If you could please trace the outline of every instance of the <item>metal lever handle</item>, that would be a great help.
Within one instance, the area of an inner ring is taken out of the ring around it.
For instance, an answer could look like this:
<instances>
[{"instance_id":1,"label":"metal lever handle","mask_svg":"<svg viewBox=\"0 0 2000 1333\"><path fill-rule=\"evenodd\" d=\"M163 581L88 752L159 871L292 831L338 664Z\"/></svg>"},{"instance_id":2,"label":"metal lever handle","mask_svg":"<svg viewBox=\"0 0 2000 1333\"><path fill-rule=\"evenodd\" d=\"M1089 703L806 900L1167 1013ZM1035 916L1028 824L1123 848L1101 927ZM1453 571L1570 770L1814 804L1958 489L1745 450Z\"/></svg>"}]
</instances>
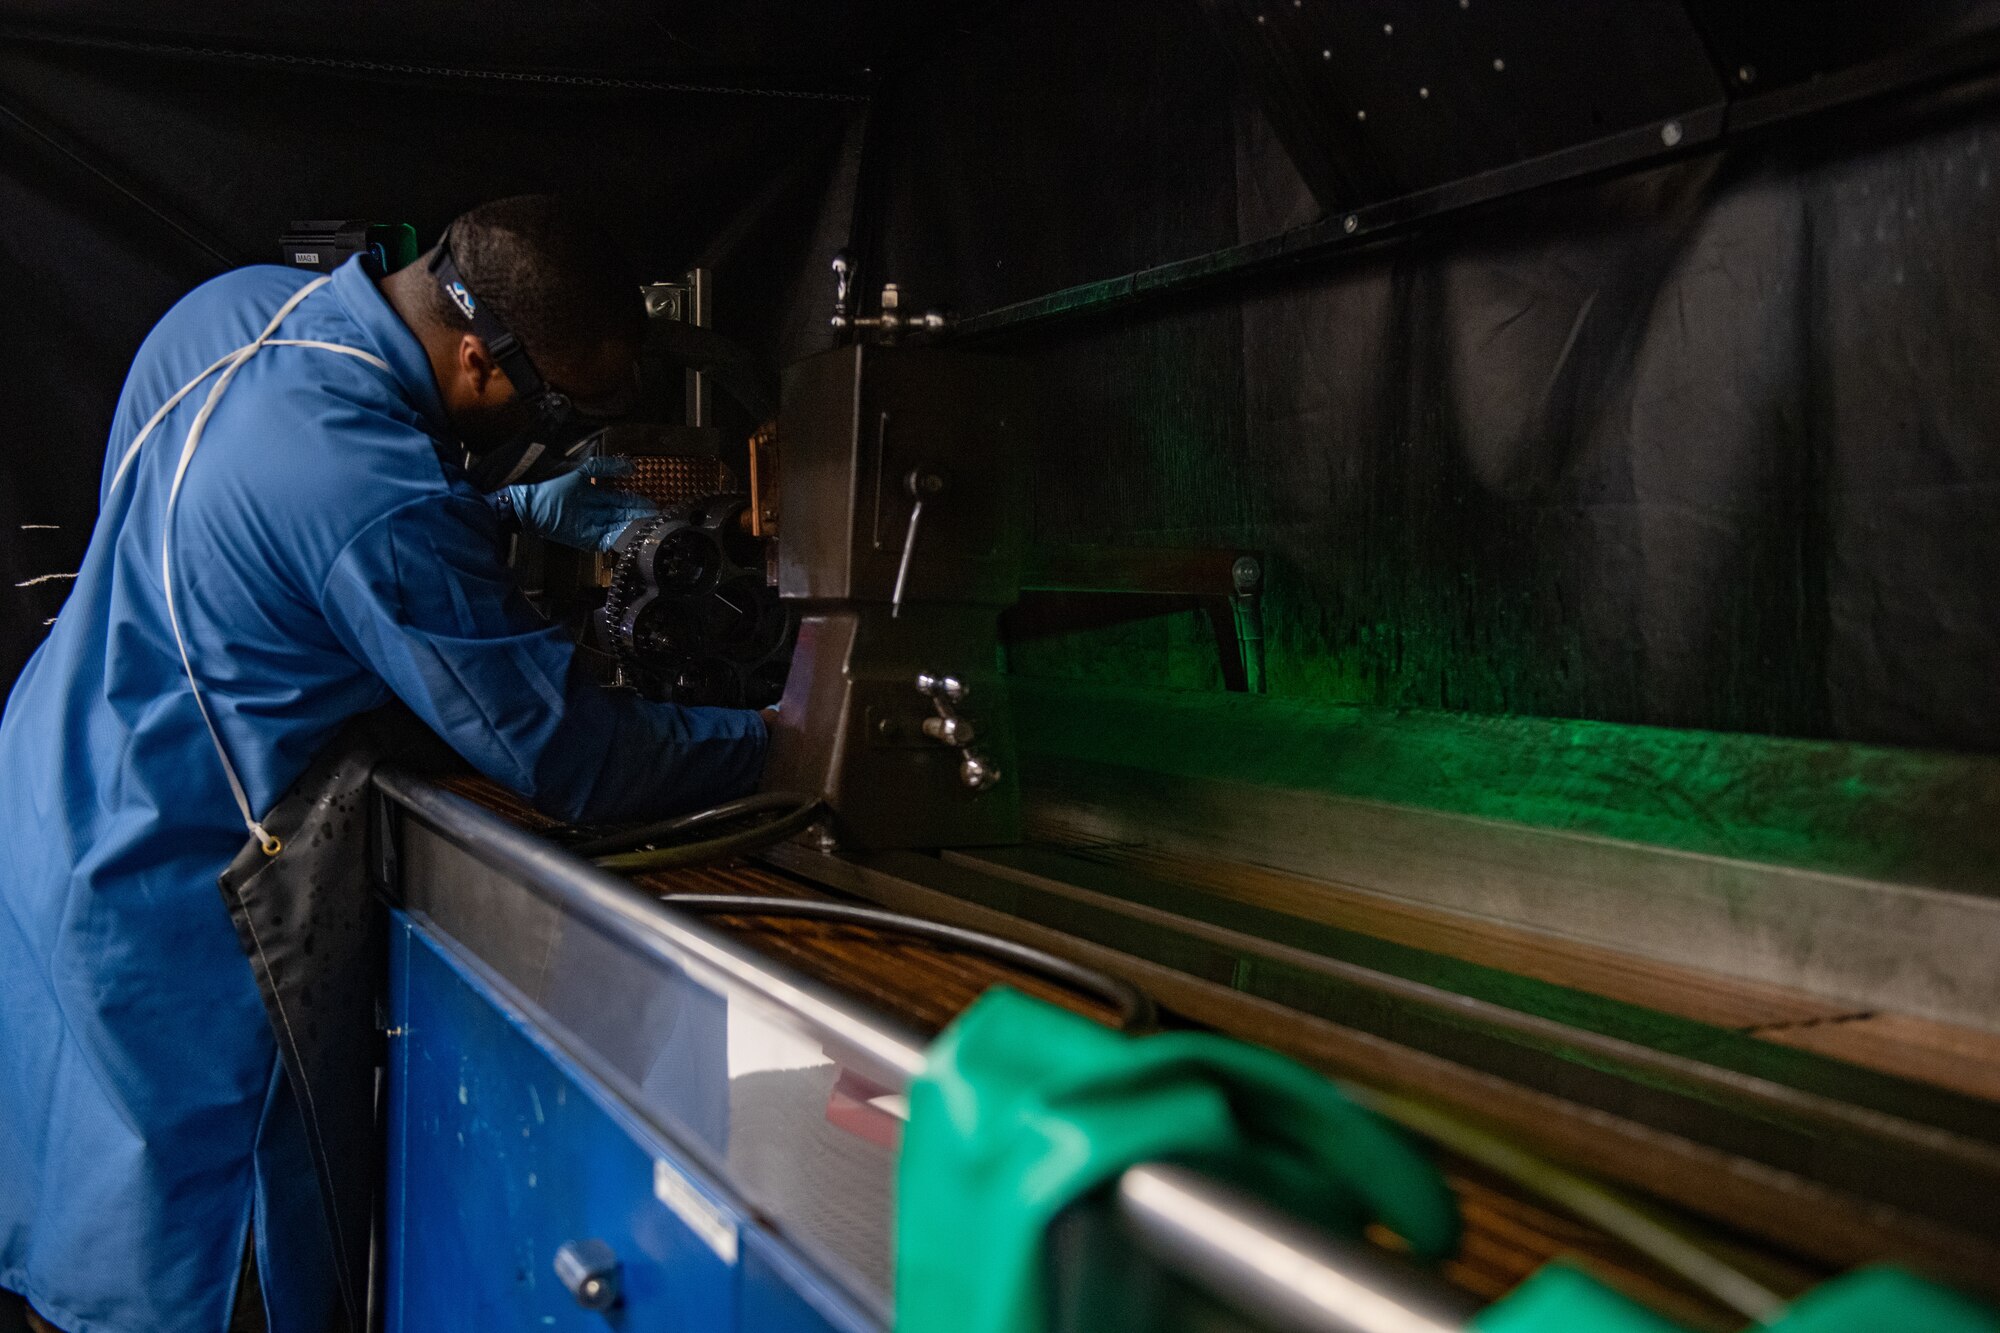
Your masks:
<instances>
[{"instance_id":1,"label":"metal lever handle","mask_svg":"<svg viewBox=\"0 0 2000 1333\"><path fill-rule=\"evenodd\" d=\"M926 496L940 493L945 485L942 476L913 468L905 477L905 488L914 498L892 595L892 618L899 618Z\"/></svg>"},{"instance_id":2,"label":"metal lever handle","mask_svg":"<svg viewBox=\"0 0 2000 1333\"><path fill-rule=\"evenodd\" d=\"M614 1308L620 1300L620 1265L615 1253L607 1243L597 1238L565 1243L559 1247L554 1258L554 1271L581 1308L602 1312Z\"/></svg>"}]
</instances>

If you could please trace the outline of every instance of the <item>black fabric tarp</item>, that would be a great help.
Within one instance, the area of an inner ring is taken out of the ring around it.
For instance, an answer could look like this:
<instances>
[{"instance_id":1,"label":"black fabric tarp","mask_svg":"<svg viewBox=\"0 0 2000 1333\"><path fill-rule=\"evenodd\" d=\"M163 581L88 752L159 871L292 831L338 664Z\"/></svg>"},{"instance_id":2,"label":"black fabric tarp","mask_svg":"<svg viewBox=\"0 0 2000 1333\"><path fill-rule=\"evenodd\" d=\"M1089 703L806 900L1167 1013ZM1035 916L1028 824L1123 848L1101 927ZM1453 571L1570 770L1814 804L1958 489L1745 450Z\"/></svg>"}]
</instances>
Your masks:
<instances>
[{"instance_id":1,"label":"black fabric tarp","mask_svg":"<svg viewBox=\"0 0 2000 1333\"><path fill-rule=\"evenodd\" d=\"M1049 402L1036 462L1036 540L1157 545L1241 543L1269 553L1270 687L1296 697L1748 730L1981 750L2000 747L1999 401L2000 295L1992 177L2000 114L1975 100L1919 123L1820 122L1675 164L1519 198L1335 259L1114 316L1061 323L999 345L1032 361ZM893 25L856 37L859 0L814 27L601 0L543 11L509 0L485 24L400 23L392 6L354 6L351 24L302 28L247 3L151 16L120 0L16 6L9 18L101 36L144 21L165 41L466 65L523 60L620 76L556 85L13 40L0 43L0 104L57 133L238 259L263 259L289 217L337 214L409 219L428 235L469 201L518 189L560 188L589 197L662 274L719 255L722 327L780 361L823 344L824 262L847 229L828 189L852 163L869 66L916 40ZM870 117L859 253L866 287L897 279L910 302L972 312L1277 233L1317 218L1320 208L1193 0L1082 6L1033 2L926 14L927 59L888 68ZM125 363L154 318L217 263L6 115L0 118L0 291L12 414L0 454L0 680L9 679L58 602L77 559L93 508L104 434ZM1184 617L1018 647L1015 670L1214 688L1219 679L1204 623ZM817 92L814 97L664 91L681 76Z\"/></svg>"},{"instance_id":2,"label":"black fabric tarp","mask_svg":"<svg viewBox=\"0 0 2000 1333\"><path fill-rule=\"evenodd\" d=\"M1046 327L1002 344L1032 362L1049 401L1035 466L1036 540L1158 546L1245 544L1269 553L1267 632L1274 693L1391 705L1575 717L1983 750L2000 747L2000 247L1995 244L2000 111L1977 105L1892 129L1851 118L1614 179L1544 192L1431 226L1350 257L1126 313ZM1094 10L1042 2L884 91L883 232L872 262L914 302L973 312L1276 233L1318 213L1248 90L1232 86L1192 5ZM1017 647L1016 671L1214 688L1218 673L1200 621L1187 616Z\"/></svg>"},{"instance_id":3,"label":"black fabric tarp","mask_svg":"<svg viewBox=\"0 0 2000 1333\"><path fill-rule=\"evenodd\" d=\"M0 364L5 366L9 416L0 437L0 685L10 684L68 589L61 575L77 569L94 513L105 439L126 365L152 323L184 292L225 266L123 192L170 214L234 262L272 262L279 232L293 218L340 216L413 222L426 244L457 211L483 199L532 189L565 192L594 206L647 270L671 278L699 260L716 266L718 326L776 364L824 343L817 256L811 309L792 300L808 257L827 249L821 213L850 153L843 148L865 106L850 97L801 97L416 76L292 63L251 63L120 49L0 41Z\"/></svg>"}]
</instances>

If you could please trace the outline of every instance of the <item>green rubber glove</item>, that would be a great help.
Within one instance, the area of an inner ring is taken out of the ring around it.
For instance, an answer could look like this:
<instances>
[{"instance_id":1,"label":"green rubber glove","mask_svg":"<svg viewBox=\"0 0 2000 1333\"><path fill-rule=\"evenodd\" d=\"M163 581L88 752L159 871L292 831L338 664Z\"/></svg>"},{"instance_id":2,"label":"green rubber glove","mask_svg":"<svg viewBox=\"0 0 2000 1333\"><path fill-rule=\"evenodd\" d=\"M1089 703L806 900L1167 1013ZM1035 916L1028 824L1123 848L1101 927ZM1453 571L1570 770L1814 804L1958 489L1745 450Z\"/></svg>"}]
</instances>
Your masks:
<instances>
[{"instance_id":1,"label":"green rubber glove","mask_svg":"<svg viewBox=\"0 0 2000 1333\"><path fill-rule=\"evenodd\" d=\"M910 1088L910 1116L898 1161L897 1333L1037 1333L1046 1322L1044 1231L1061 1209L1140 1162L1172 1158L1197 1166L1313 1220L1351 1234L1378 1218L1428 1258L1447 1254L1457 1245L1457 1205L1436 1171L1400 1134L1318 1075L1275 1053L1206 1033L1131 1038L1006 988L994 988L971 1007L932 1045L927 1070Z\"/></svg>"},{"instance_id":2,"label":"green rubber glove","mask_svg":"<svg viewBox=\"0 0 2000 1333\"><path fill-rule=\"evenodd\" d=\"M1761 1327L1769 1333L2000 1333L2000 1315L1955 1293L1898 1269L1885 1267L1860 1271L1828 1282L1799 1298L1777 1320ZM1557 1262L1547 1265L1472 1321L1477 1333L1685 1333L1684 1329L1617 1293L1585 1273Z\"/></svg>"},{"instance_id":3,"label":"green rubber glove","mask_svg":"<svg viewBox=\"0 0 2000 1333\"><path fill-rule=\"evenodd\" d=\"M1977 1304L1955 1292L1890 1266L1859 1271L1825 1283L1794 1302L1780 1319L1768 1326L1770 1333L1889 1333L1892 1329L1926 1333L2000 1333L2000 1312Z\"/></svg>"}]
</instances>

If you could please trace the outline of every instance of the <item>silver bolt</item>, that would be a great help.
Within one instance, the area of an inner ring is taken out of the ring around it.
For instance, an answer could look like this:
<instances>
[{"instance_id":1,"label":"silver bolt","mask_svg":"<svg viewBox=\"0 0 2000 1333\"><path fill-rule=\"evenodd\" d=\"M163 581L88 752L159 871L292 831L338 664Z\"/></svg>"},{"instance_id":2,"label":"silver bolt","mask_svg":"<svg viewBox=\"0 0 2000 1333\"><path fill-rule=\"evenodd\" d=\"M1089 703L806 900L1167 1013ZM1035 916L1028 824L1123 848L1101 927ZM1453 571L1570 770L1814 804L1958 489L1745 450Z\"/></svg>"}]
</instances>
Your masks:
<instances>
[{"instance_id":1,"label":"silver bolt","mask_svg":"<svg viewBox=\"0 0 2000 1333\"><path fill-rule=\"evenodd\" d=\"M968 750L962 753L960 769L960 779L963 785L974 791L983 791L995 785L1001 780L1002 772L982 756Z\"/></svg>"},{"instance_id":2,"label":"silver bolt","mask_svg":"<svg viewBox=\"0 0 2000 1333\"><path fill-rule=\"evenodd\" d=\"M1496 72L1501 72L1505 70L1505 64L1504 59L1496 57L1493 62L1493 67Z\"/></svg>"},{"instance_id":3,"label":"silver bolt","mask_svg":"<svg viewBox=\"0 0 2000 1333\"><path fill-rule=\"evenodd\" d=\"M1330 49L1322 49L1322 59L1325 60L1330 61L1332 57L1332 53Z\"/></svg>"},{"instance_id":4,"label":"silver bolt","mask_svg":"<svg viewBox=\"0 0 2000 1333\"><path fill-rule=\"evenodd\" d=\"M1358 229L1358 216L1350 213L1343 220L1343 225L1344 231L1348 234L1354 234Z\"/></svg>"},{"instance_id":5,"label":"silver bolt","mask_svg":"<svg viewBox=\"0 0 2000 1333\"><path fill-rule=\"evenodd\" d=\"M1420 87L1419 92L1420 99L1428 99L1430 95L1429 87Z\"/></svg>"},{"instance_id":6,"label":"silver bolt","mask_svg":"<svg viewBox=\"0 0 2000 1333\"><path fill-rule=\"evenodd\" d=\"M1661 128L1661 137L1664 144L1670 148L1676 146L1683 140L1683 130L1681 124L1677 121L1669 121Z\"/></svg>"},{"instance_id":7,"label":"silver bolt","mask_svg":"<svg viewBox=\"0 0 2000 1333\"><path fill-rule=\"evenodd\" d=\"M1392 36L1394 31L1393 23L1384 23L1383 28L1384 36Z\"/></svg>"},{"instance_id":8,"label":"silver bolt","mask_svg":"<svg viewBox=\"0 0 2000 1333\"><path fill-rule=\"evenodd\" d=\"M1255 22L1259 25L1264 25L1267 21L1266 16L1262 14L1258 14L1255 19Z\"/></svg>"},{"instance_id":9,"label":"silver bolt","mask_svg":"<svg viewBox=\"0 0 2000 1333\"><path fill-rule=\"evenodd\" d=\"M1356 111L1357 120L1364 121L1368 118L1365 109Z\"/></svg>"},{"instance_id":10,"label":"silver bolt","mask_svg":"<svg viewBox=\"0 0 2000 1333\"><path fill-rule=\"evenodd\" d=\"M1757 72L1754 66L1746 64L1738 68L1737 75L1739 82L1746 84L1752 83L1756 80Z\"/></svg>"}]
</instances>

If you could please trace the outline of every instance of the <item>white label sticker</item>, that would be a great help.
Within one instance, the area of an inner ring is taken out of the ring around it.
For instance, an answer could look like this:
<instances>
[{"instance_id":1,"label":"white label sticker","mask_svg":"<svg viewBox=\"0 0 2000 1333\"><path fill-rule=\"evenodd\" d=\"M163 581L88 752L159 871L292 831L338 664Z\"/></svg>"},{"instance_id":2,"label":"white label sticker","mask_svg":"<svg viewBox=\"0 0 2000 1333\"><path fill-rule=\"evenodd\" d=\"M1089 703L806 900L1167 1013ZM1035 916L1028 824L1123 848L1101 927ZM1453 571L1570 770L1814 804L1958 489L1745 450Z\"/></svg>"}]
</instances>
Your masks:
<instances>
[{"instance_id":1,"label":"white label sticker","mask_svg":"<svg viewBox=\"0 0 2000 1333\"><path fill-rule=\"evenodd\" d=\"M656 1158L654 1164L654 1194L729 1267L736 1265L738 1252L738 1233L734 1222L697 1190L689 1180L667 1159Z\"/></svg>"}]
</instances>

